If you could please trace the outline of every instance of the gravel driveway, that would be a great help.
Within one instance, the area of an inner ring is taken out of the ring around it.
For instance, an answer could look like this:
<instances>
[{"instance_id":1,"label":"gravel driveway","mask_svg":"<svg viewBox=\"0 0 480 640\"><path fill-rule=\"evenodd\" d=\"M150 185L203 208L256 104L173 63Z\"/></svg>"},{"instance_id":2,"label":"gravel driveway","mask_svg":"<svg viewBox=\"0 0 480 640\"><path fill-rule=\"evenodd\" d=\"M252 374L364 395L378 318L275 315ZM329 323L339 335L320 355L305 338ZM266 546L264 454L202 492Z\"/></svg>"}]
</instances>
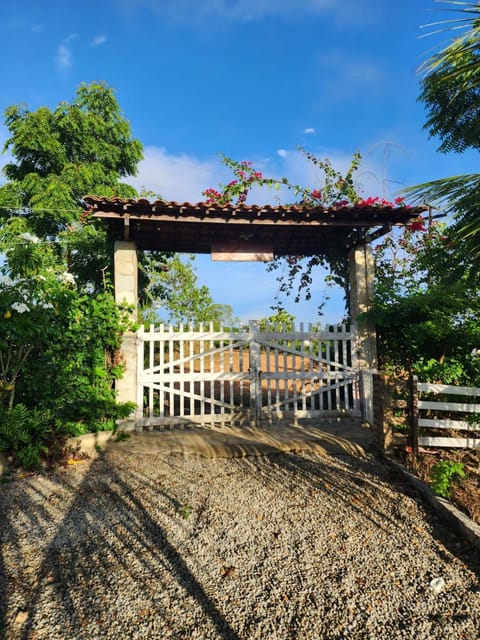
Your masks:
<instances>
[{"instance_id":1,"label":"gravel driveway","mask_svg":"<svg viewBox=\"0 0 480 640\"><path fill-rule=\"evenodd\" d=\"M9 639L216 639L307 640L352 639L379 640L414 639L480 639L480 558L443 528L375 457L324 456L289 453L231 459L206 459L194 456L130 454L112 447L96 459L49 475L33 475L0 485L0 529L3 549L0 564L0 638ZM437 592L429 584L439 577L438 586Z\"/></svg>"}]
</instances>

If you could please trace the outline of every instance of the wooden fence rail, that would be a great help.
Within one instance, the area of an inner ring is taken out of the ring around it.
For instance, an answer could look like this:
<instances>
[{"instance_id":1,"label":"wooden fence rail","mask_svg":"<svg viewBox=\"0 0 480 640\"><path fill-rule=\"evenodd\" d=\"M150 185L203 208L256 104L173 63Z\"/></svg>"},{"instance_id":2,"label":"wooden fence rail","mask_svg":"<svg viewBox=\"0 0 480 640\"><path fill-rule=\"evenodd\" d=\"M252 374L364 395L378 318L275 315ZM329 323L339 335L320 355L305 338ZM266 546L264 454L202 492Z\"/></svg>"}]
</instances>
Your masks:
<instances>
[{"instance_id":1,"label":"wooden fence rail","mask_svg":"<svg viewBox=\"0 0 480 640\"><path fill-rule=\"evenodd\" d=\"M410 408L409 412L410 426L410 443L414 452L418 452L418 446L480 449L480 403L476 402L480 397L480 388L419 382L417 376L411 376L410 381ZM439 435L439 433L448 432L448 435ZM457 397L462 400L457 402ZM478 416L478 421L474 416Z\"/></svg>"}]
</instances>

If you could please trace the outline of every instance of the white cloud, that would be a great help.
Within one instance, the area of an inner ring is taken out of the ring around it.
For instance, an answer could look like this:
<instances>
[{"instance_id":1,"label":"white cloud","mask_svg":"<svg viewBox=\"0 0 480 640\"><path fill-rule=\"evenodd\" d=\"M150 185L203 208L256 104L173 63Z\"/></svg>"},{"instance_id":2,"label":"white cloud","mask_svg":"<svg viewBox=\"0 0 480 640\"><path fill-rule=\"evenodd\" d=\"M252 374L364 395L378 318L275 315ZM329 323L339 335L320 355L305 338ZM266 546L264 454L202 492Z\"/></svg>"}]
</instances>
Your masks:
<instances>
[{"instance_id":1,"label":"white cloud","mask_svg":"<svg viewBox=\"0 0 480 640\"><path fill-rule=\"evenodd\" d=\"M100 46L106 43L107 41L107 36L103 35L99 35L94 38L93 39L90 43L91 46Z\"/></svg>"},{"instance_id":2,"label":"white cloud","mask_svg":"<svg viewBox=\"0 0 480 640\"><path fill-rule=\"evenodd\" d=\"M66 71L72 66L73 62L72 53L70 43L77 38L77 34L71 34L66 38L64 39L57 49L57 52L54 58L55 65L59 71Z\"/></svg>"},{"instance_id":3,"label":"white cloud","mask_svg":"<svg viewBox=\"0 0 480 640\"><path fill-rule=\"evenodd\" d=\"M305 134L314 134L316 130L314 129L316 128L308 127L310 128L305 128L304 131Z\"/></svg>"},{"instance_id":4,"label":"white cloud","mask_svg":"<svg viewBox=\"0 0 480 640\"><path fill-rule=\"evenodd\" d=\"M186 154L174 155L169 154L165 148L150 146L144 148L144 159L140 162L138 175L128 180L138 191L143 190L152 191L167 200L197 202L203 200L202 191L209 187L218 187L219 182L225 182L228 177L226 170L218 158L204 161Z\"/></svg>"},{"instance_id":5,"label":"white cloud","mask_svg":"<svg viewBox=\"0 0 480 640\"><path fill-rule=\"evenodd\" d=\"M57 67L60 71L68 70L72 65L72 56L70 48L63 44L58 46L56 55L54 59Z\"/></svg>"},{"instance_id":6,"label":"white cloud","mask_svg":"<svg viewBox=\"0 0 480 640\"><path fill-rule=\"evenodd\" d=\"M282 157L281 164L275 170L276 177L285 175L291 183L310 188L322 188L323 182L323 173L300 152L292 150L285 153ZM362 196L383 196L384 185L382 184L383 169L380 157L369 156L363 156L359 170L354 176L357 189ZM353 154L353 149L351 153L336 149L318 149L313 151L316 157L323 159L328 158L333 168L344 175L350 167ZM284 194L285 201L291 201L292 195L291 192ZM393 193L386 193L384 197L390 198Z\"/></svg>"},{"instance_id":7,"label":"white cloud","mask_svg":"<svg viewBox=\"0 0 480 640\"><path fill-rule=\"evenodd\" d=\"M218 188L220 183L226 184L233 178L232 174L218 158L203 160L187 154L170 155L164 147L148 146L144 149L144 158L139 165L138 176L128 178L128 182L139 191L146 189L167 200L182 202L198 202L204 199L202 192L209 187ZM321 188L323 183L323 173L295 149L277 149L275 159L258 159L252 158L255 169L262 171L265 176L280 179L285 176L290 183L311 188ZM363 157L360 169L356 175L358 191L366 197L372 195L384 196L382 155L369 154ZM293 196L291 191L284 187L277 190L268 188L254 187L249 194L248 202L258 204L291 202ZM334 168L344 174L349 169L353 153L332 149L313 149L314 154L321 159L328 158ZM386 193L384 197L391 198L395 185L392 184L392 193Z\"/></svg>"}]
</instances>

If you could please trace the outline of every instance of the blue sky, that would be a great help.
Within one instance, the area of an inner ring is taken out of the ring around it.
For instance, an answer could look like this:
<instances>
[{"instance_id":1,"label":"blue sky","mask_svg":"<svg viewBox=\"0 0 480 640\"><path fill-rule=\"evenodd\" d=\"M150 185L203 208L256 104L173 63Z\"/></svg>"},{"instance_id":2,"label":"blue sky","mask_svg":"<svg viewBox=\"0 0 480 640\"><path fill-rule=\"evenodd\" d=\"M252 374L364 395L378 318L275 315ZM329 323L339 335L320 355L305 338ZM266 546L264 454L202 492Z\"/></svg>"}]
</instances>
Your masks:
<instances>
[{"instance_id":1,"label":"blue sky","mask_svg":"<svg viewBox=\"0 0 480 640\"><path fill-rule=\"evenodd\" d=\"M320 157L329 157L336 168L345 169L356 149L364 156L359 180L366 194L393 198L400 187L440 177L478 170L474 154L444 155L437 153L438 140L428 140L423 105L417 101L419 90L418 68L428 55L447 42L451 34L421 37L433 29L421 26L448 17L446 5L432 0L195 0L24 0L20 3L1 2L2 43L0 109L23 102L31 109L72 99L79 83L103 80L115 88L118 101L131 124L133 135L143 143L145 156L134 184L152 190L166 199L195 202L202 199L202 189L231 179L218 158L221 152L238 160L250 160L268 176L287 176L295 182L318 187L318 177L295 150L301 144ZM246 319L268 316L279 285L260 263L212 263L209 256L197 256L196 263L200 283L209 285L216 302L232 305L237 316ZM295 305L287 300L285 307L301 321L317 321L317 307L327 293L321 272L316 278L312 303ZM340 294L334 293L326 308L325 321L341 320L343 310ZM8 132L0 126L0 143L4 143ZM255 194L265 201L274 195Z\"/></svg>"}]
</instances>

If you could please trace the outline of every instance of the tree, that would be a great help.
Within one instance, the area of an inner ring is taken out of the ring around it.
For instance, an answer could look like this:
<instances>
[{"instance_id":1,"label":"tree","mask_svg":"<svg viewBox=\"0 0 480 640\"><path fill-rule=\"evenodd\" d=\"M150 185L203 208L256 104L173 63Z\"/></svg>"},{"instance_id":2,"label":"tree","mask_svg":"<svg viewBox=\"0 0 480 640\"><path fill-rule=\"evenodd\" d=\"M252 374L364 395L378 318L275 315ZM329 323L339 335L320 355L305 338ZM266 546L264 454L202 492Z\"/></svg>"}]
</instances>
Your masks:
<instances>
[{"instance_id":1,"label":"tree","mask_svg":"<svg viewBox=\"0 0 480 640\"><path fill-rule=\"evenodd\" d=\"M131 326L127 310L116 304L110 284L113 252L100 222L93 220L82 205L82 197L88 193L110 197L136 197L136 190L121 180L135 173L142 154L142 145L131 136L130 126L123 116L111 88L102 82L79 87L72 103L62 103L54 110L44 107L32 112L23 106L10 106L4 114L10 134L5 146L14 159L3 168L7 180L0 188L0 251L4 258L0 265L0 449L14 453L24 466L37 466L40 457L61 441L62 437L113 427L115 419L129 415L133 406L116 404L114 381L122 374L123 366L119 352L122 332ZM169 292L167 284L155 276L167 257L158 251L140 254L140 287L153 298ZM178 279L176 286L191 285L187 295L206 316L208 305L214 307L206 288L194 289L194 283ZM172 301L182 296L172 285ZM220 310L211 308L210 315L220 316Z\"/></svg>"},{"instance_id":2,"label":"tree","mask_svg":"<svg viewBox=\"0 0 480 640\"><path fill-rule=\"evenodd\" d=\"M127 319L115 302L109 283L113 251L100 224L92 222L83 212L82 197L89 192L109 196L132 197L137 192L121 179L135 173L142 154L142 145L131 136L130 126L123 116L111 88L101 82L79 87L72 103L62 102L54 111L44 106L33 112L23 106L10 106L5 112L5 121L10 134L5 146L14 158L3 168L7 180L0 188L0 250L4 256L0 269L0 449L13 451L25 466L38 464L40 454L59 443L63 437L114 426L115 419L131 412L131 405L117 406L113 384L124 368L118 358L121 333L128 326Z\"/></svg>"},{"instance_id":3,"label":"tree","mask_svg":"<svg viewBox=\"0 0 480 640\"><path fill-rule=\"evenodd\" d=\"M374 304L369 314L377 325L381 365L391 371L405 374L413 369L426 380L477 384L480 380L480 358L471 356L480 344L480 333L478 319L480 315L480 278L477 271L473 269L464 243L455 239L454 232L430 215L428 219L417 218L402 231L395 230L375 242L376 290ZM223 204L244 202L252 185L289 188L303 205L343 205L370 206L380 205L403 206L403 198L397 198L393 204L372 196L362 201L355 188L355 173L359 166L360 156L356 153L348 172L344 175L333 168L328 160L320 160L305 152L307 157L322 171L322 183L314 190L290 184L286 177L279 180L268 179L246 162L237 163L227 158L225 163L233 169L235 180L217 190L209 189L204 193L211 201ZM331 247L326 253L303 260L295 256L285 258L287 269L281 284L281 293L309 296L313 269L319 265L332 269L332 280L347 289L345 255ZM261 322L266 325L273 319L289 320L279 304L276 316ZM282 264L277 259L270 268Z\"/></svg>"},{"instance_id":4,"label":"tree","mask_svg":"<svg viewBox=\"0 0 480 640\"><path fill-rule=\"evenodd\" d=\"M133 197L137 194L134 188L119 180L136 173L138 163L142 158L142 144L132 137L128 121L123 117L112 89L104 83L81 84L72 103L62 102L53 111L44 106L32 112L23 105L9 106L5 112L5 123L10 133L3 151L10 151L14 159L4 167L4 174L10 182L0 188L0 204L8 217L22 212L33 232L39 237L55 238L71 224L78 221L82 209L81 198L88 193L107 196Z\"/></svg>"},{"instance_id":5,"label":"tree","mask_svg":"<svg viewBox=\"0 0 480 640\"><path fill-rule=\"evenodd\" d=\"M9 106L5 112L5 123L10 133L3 150L12 153L13 160L3 168L8 181L0 187L0 221L19 216L26 222L28 230L43 241L55 242L58 257L76 278L77 284L90 292L100 292L111 279L113 268L113 249L101 223L91 218L82 203L83 196L90 194L109 197L133 198L138 196L136 190L122 179L137 173L137 166L143 155L141 142L132 137L130 125L122 113L112 88L101 81L79 87L72 102L61 102L53 111L46 106L30 112L24 105ZM142 306L156 299L168 299L167 291L163 289L164 282L155 275L161 271L171 255L159 251L139 252L139 298ZM151 197L156 194L145 192L141 197Z\"/></svg>"},{"instance_id":6,"label":"tree","mask_svg":"<svg viewBox=\"0 0 480 640\"><path fill-rule=\"evenodd\" d=\"M472 355L480 342L480 327L478 321L480 313L480 283L473 281L469 272L458 258L458 244L453 241L452 229L431 219L424 226L413 225L402 232L385 236L375 247L376 284L374 307L368 314L376 322L380 366L392 373L404 375L412 370L424 380L449 384L472 384L476 386L480 379L480 360Z\"/></svg>"},{"instance_id":7,"label":"tree","mask_svg":"<svg viewBox=\"0 0 480 640\"><path fill-rule=\"evenodd\" d=\"M197 286L197 277L194 266L194 256L192 255L187 258L175 255L160 270L156 270L150 284L155 293L160 289L163 297L159 300L156 293L152 294L147 309L146 317L152 321L161 321L171 323L196 324L202 322L222 323L227 326L235 326L239 323L233 316L233 311L230 306L215 303L207 286L203 285ZM148 312L148 308L153 310Z\"/></svg>"},{"instance_id":8,"label":"tree","mask_svg":"<svg viewBox=\"0 0 480 640\"><path fill-rule=\"evenodd\" d=\"M468 149L480 150L480 4L469 2L452 2L451 10L457 12L457 18L440 22L435 25L442 30L463 29L463 33L452 40L448 45L432 56L423 66L422 90L419 98L427 107L427 118L425 126L431 137L440 137L439 151L460 153ZM406 190L415 199L432 203L438 200L446 210L455 214L455 234L463 243L462 248L477 270L480 263L480 217L478 213L480 202L480 174L472 173L467 175L447 177L411 187Z\"/></svg>"},{"instance_id":9,"label":"tree","mask_svg":"<svg viewBox=\"0 0 480 640\"><path fill-rule=\"evenodd\" d=\"M29 231L42 240L56 242L56 251L72 273L78 276L78 283L96 291L102 290L106 272L111 272L113 251L100 224L92 222L83 214L82 197L89 193L111 197L136 197L136 190L121 179L135 174L142 155L142 144L132 137L129 124L121 112L113 90L103 82L79 86L72 103L62 102L53 111L46 106L30 112L25 105L9 106L5 112L5 122L10 134L3 151L9 151L14 158L2 169L8 181L0 187L0 216L4 219L21 216L26 223Z\"/></svg>"}]
</instances>

